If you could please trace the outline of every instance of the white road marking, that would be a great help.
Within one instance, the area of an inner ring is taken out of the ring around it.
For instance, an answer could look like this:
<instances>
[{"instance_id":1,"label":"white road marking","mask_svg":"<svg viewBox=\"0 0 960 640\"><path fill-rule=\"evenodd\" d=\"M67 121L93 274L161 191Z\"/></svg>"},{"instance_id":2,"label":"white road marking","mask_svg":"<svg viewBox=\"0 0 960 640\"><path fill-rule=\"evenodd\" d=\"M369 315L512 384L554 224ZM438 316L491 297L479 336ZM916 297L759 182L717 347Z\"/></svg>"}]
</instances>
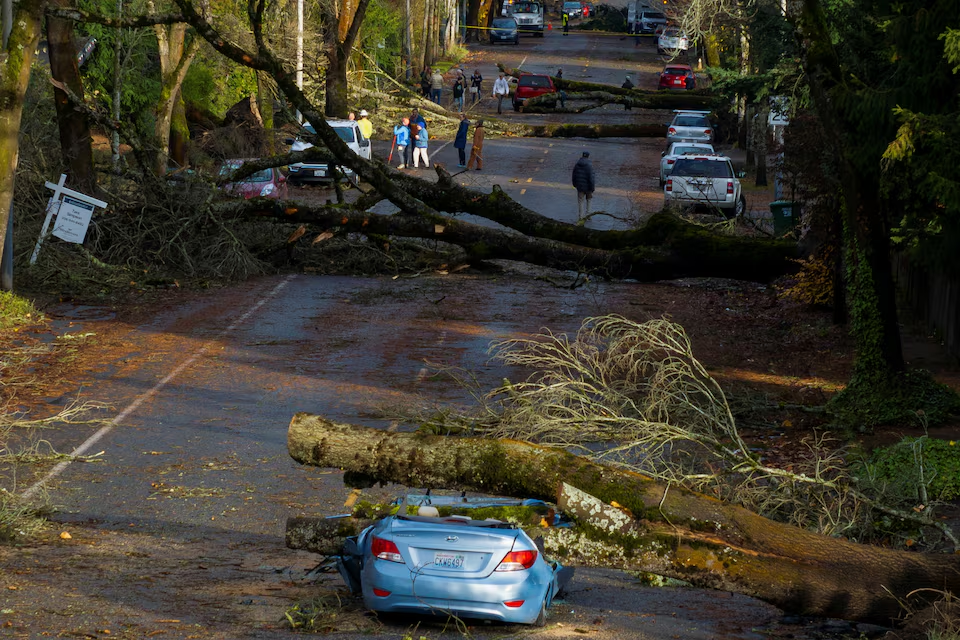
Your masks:
<instances>
[{"instance_id":1,"label":"white road marking","mask_svg":"<svg viewBox=\"0 0 960 640\"><path fill-rule=\"evenodd\" d=\"M24 499L29 499L50 481L59 475L72 463L72 459L82 455L123 421L146 401L155 395L164 387L195 362L215 344L219 343L223 337L232 332L254 314L268 301L283 289L297 275L290 275L278 284L266 295L215 337L209 341L185 361L178 366L152 388L139 396L106 425L92 435L69 454L69 458L57 464L41 479L25 490L20 497Z\"/></svg>"}]
</instances>

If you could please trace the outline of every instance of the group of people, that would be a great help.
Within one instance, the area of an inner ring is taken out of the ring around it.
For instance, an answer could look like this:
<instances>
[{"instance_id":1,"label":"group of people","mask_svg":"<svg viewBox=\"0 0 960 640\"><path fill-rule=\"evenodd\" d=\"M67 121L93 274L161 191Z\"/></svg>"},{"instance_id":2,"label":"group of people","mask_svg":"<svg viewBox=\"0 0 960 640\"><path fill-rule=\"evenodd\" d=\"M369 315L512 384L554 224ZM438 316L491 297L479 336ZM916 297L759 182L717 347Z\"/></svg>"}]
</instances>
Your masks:
<instances>
[{"instance_id":1,"label":"group of people","mask_svg":"<svg viewBox=\"0 0 960 640\"><path fill-rule=\"evenodd\" d=\"M468 78L462 69L456 68L453 84L451 88L454 106L457 111L464 112L466 107L466 95L470 96L470 104L474 104L481 99L483 78L478 69ZM427 66L420 74L420 86L422 95L440 105L444 86L444 79L442 73Z\"/></svg>"},{"instance_id":2,"label":"group of people","mask_svg":"<svg viewBox=\"0 0 960 640\"><path fill-rule=\"evenodd\" d=\"M425 120L417 108L413 108L411 116L402 118L400 123L394 127L394 144L401 160L397 168L402 170L411 167L410 151L412 142L412 160L413 168L419 168L421 159L426 168L429 168L429 137ZM461 113L459 126L454 142L459 158L459 167L470 169L475 165L477 170L482 170L482 150L484 138L483 120L479 119L475 128L469 163L466 158L466 145L470 123L465 113Z\"/></svg>"}]
</instances>

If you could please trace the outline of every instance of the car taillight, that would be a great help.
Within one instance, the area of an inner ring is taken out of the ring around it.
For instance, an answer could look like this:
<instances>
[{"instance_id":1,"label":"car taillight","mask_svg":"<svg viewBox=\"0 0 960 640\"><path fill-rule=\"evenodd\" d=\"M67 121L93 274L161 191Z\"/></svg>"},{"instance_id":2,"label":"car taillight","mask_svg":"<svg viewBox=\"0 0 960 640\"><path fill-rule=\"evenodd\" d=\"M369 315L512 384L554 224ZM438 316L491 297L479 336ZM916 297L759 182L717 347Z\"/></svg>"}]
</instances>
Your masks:
<instances>
[{"instance_id":1,"label":"car taillight","mask_svg":"<svg viewBox=\"0 0 960 640\"><path fill-rule=\"evenodd\" d=\"M704 131L704 135L709 137L712 133L712 130L710 129L705 129Z\"/></svg>"},{"instance_id":2,"label":"car taillight","mask_svg":"<svg viewBox=\"0 0 960 640\"><path fill-rule=\"evenodd\" d=\"M515 600L511 601L504 601L504 606L511 608L516 608L520 607L524 604L525 600Z\"/></svg>"},{"instance_id":3,"label":"car taillight","mask_svg":"<svg viewBox=\"0 0 960 640\"><path fill-rule=\"evenodd\" d=\"M733 181L728 179L727 184L727 188L726 193L731 196L734 192Z\"/></svg>"},{"instance_id":4,"label":"car taillight","mask_svg":"<svg viewBox=\"0 0 960 640\"><path fill-rule=\"evenodd\" d=\"M671 159L667 159L666 162L669 166L670 165L674 164L675 160Z\"/></svg>"},{"instance_id":5,"label":"car taillight","mask_svg":"<svg viewBox=\"0 0 960 640\"><path fill-rule=\"evenodd\" d=\"M668 128L668 135L673 135L677 133L677 131L674 126L673 128L672 126Z\"/></svg>"},{"instance_id":6,"label":"car taillight","mask_svg":"<svg viewBox=\"0 0 960 640\"><path fill-rule=\"evenodd\" d=\"M406 564L394 542L374 536L371 545L371 551L375 558L393 562Z\"/></svg>"},{"instance_id":7,"label":"car taillight","mask_svg":"<svg viewBox=\"0 0 960 640\"><path fill-rule=\"evenodd\" d=\"M670 192L672 191L672 178L668 178L666 181L665 186L665 191Z\"/></svg>"},{"instance_id":8,"label":"car taillight","mask_svg":"<svg viewBox=\"0 0 960 640\"><path fill-rule=\"evenodd\" d=\"M380 597L386 597L392 594L391 593L390 591L389 591L377 588L373 588L373 591L372 589L374 595Z\"/></svg>"},{"instance_id":9,"label":"car taillight","mask_svg":"<svg viewBox=\"0 0 960 640\"><path fill-rule=\"evenodd\" d=\"M523 551L514 551L507 553L504 558L496 569L496 571L515 571L528 569L532 567L537 557L537 550L525 550Z\"/></svg>"}]
</instances>

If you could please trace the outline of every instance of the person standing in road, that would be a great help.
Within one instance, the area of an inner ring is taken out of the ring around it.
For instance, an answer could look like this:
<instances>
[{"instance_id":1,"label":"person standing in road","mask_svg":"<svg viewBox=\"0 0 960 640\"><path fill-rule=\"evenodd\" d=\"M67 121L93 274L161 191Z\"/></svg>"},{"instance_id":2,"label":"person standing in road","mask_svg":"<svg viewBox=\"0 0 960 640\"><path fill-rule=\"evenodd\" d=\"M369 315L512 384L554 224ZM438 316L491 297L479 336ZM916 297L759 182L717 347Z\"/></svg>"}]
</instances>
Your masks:
<instances>
[{"instance_id":1,"label":"person standing in road","mask_svg":"<svg viewBox=\"0 0 960 640\"><path fill-rule=\"evenodd\" d=\"M493 89L493 95L497 100L497 113L502 115L502 103L504 99L509 93L509 85L502 71L496 81L495 81Z\"/></svg>"},{"instance_id":2,"label":"person standing in road","mask_svg":"<svg viewBox=\"0 0 960 640\"><path fill-rule=\"evenodd\" d=\"M588 151L584 151L581 157L574 166L572 174L572 184L576 188L578 196L578 219L582 220L585 215L589 216L591 202L595 188L595 179L592 164L589 158L590 154Z\"/></svg>"},{"instance_id":3,"label":"person standing in road","mask_svg":"<svg viewBox=\"0 0 960 640\"><path fill-rule=\"evenodd\" d=\"M394 133L397 147L397 151L400 158L400 163L397 168L402 169L406 168L408 160L407 149L410 142L410 122L409 118L404 117L399 125L394 126Z\"/></svg>"},{"instance_id":4,"label":"person standing in road","mask_svg":"<svg viewBox=\"0 0 960 640\"><path fill-rule=\"evenodd\" d=\"M359 114L360 118L358 122L358 127L364 137L369 140L372 136L373 130L373 126L368 117L369 115L367 111L362 109Z\"/></svg>"},{"instance_id":5,"label":"person standing in road","mask_svg":"<svg viewBox=\"0 0 960 640\"><path fill-rule=\"evenodd\" d=\"M411 123L419 127L425 127L426 123L423 117L415 106L412 110L410 118ZM415 136L416 132L411 129L411 136Z\"/></svg>"},{"instance_id":6,"label":"person standing in road","mask_svg":"<svg viewBox=\"0 0 960 640\"><path fill-rule=\"evenodd\" d=\"M563 36L567 36L569 31L569 18L568 14L565 10L562 14L562 20Z\"/></svg>"},{"instance_id":7,"label":"person standing in road","mask_svg":"<svg viewBox=\"0 0 960 640\"><path fill-rule=\"evenodd\" d=\"M473 97L473 102L476 103L480 101L482 94L482 83L483 79L478 69L476 69L470 79L470 92Z\"/></svg>"},{"instance_id":8,"label":"person standing in road","mask_svg":"<svg viewBox=\"0 0 960 640\"><path fill-rule=\"evenodd\" d=\"M459 127L455 137L454 146L457 150L459 159L458 167L462 168L466 168L466 157L465 150L467 139L469 125L470 123L465 113L461 113Z\"/></svg>"},{"instance_id":9,"label":"person standing in road","mask_svg":"<svg viewBox=\"0 0 960 640\"><path fill-rule=\"evenodd\" d=\"M419 168L419 162L422 158L425 168L429 168L428 143L428 133L425 126L420 127L415 140L415 145L413 158L414 168Z\"/></svg>"},{"instance_id":10,"label":"person standing in road","mask_svg":"<svg viewBox=\"0 0 960 640\"><path fill-rule=\"evenodd\" d=\"M464 101L465 79L462 75L458 74L453 86L452 92L453 94L454 105L458 112L462 113L464 110Z\"/></svg>"},{"instance_id":11,"label":"person standing in road","mask_svg":"<svg viewBox=\"0 0 960 640\"><path fill-rule=\"evenodd\" d=\"M439 70L435 70L431 77L431 100L439 105L441 100L441 96L443 85L443 77Z\"/></svg>"},{"instance_id":12,"label":"person standing in road","mask_svg":"<svg viewBox=\"0 0 960 640\"><path fill-rule=\"evenodd\" d=\"M473 138L473 142L471 150L471 154L466 168L470 170L476 162L478 172L482 169L482 152L484 137L484 127L482 119L478 119Z\"/></svg>"},{"instance_id":13,"label":"person standing in road","mask_svg":"<svg viewBox=\"0 0 960 640\"><path fill-rule=\"evenodd\" d=\"M633 84L629 75L627 75L624 82L621 86L621 88L626 89L633 89L635 85ZM631 105L627 102L625 102L624 105L625 110L630 110L632 109ZM626 98L629 100L629 97Z\"/></svg>"},{"instance_id":14,"label":"person standing in road","mask_svg":"<svg viewBox=\"0 0 960 640\"><path fill-rule=\"evenodd\" d=\"M426 98L429 97L430 93L431 81L430 79L431 75L431 71L430 67L426 67L421 71L420 78L420 84L422 96Z\"/></svg>"}]
</instances>

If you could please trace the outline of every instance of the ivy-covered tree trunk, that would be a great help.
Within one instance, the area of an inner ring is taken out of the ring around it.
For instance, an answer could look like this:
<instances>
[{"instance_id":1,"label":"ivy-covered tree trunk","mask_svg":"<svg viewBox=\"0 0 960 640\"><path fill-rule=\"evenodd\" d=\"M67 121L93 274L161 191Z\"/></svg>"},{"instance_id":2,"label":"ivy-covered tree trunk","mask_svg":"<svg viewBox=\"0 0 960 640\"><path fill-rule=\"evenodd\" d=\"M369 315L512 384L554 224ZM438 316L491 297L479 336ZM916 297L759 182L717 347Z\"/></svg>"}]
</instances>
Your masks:
<instances>
[{"instance_id":1,"label":"ivy-covered tree trunk","mask_svg":"<svg viewBox=\"0 0 960 640\"><path fill-rule=\"evenodd\" d=\"M68 169L72 187L86 193L93 193L96 185L93 165L92 140L86 115L71 104L66 93L55 86L53 91L63 160ZM74 95L82 96L84 92L77 61L77 48L74 35L73 21L48 16L46 26L51 76L53 80L66 86ZM70 7L68 0L56 0L55 5L62 7Z\"/></svg>"},{"instance_id":2,"label":"ivy-covered tree trunk","mask_svg":"<svg viewBox=\"0 0 960 640\"><path fill-rule=\"evenodd\" d=\"M11 207L13 200L15 176L18 164L19 134L25 93L29 82L32 63L40 36L41 21L45 3L37 0L17 0L12 7L13 19L0 56L0 252L5 246Z\"/></svg>"}]
</instances>

